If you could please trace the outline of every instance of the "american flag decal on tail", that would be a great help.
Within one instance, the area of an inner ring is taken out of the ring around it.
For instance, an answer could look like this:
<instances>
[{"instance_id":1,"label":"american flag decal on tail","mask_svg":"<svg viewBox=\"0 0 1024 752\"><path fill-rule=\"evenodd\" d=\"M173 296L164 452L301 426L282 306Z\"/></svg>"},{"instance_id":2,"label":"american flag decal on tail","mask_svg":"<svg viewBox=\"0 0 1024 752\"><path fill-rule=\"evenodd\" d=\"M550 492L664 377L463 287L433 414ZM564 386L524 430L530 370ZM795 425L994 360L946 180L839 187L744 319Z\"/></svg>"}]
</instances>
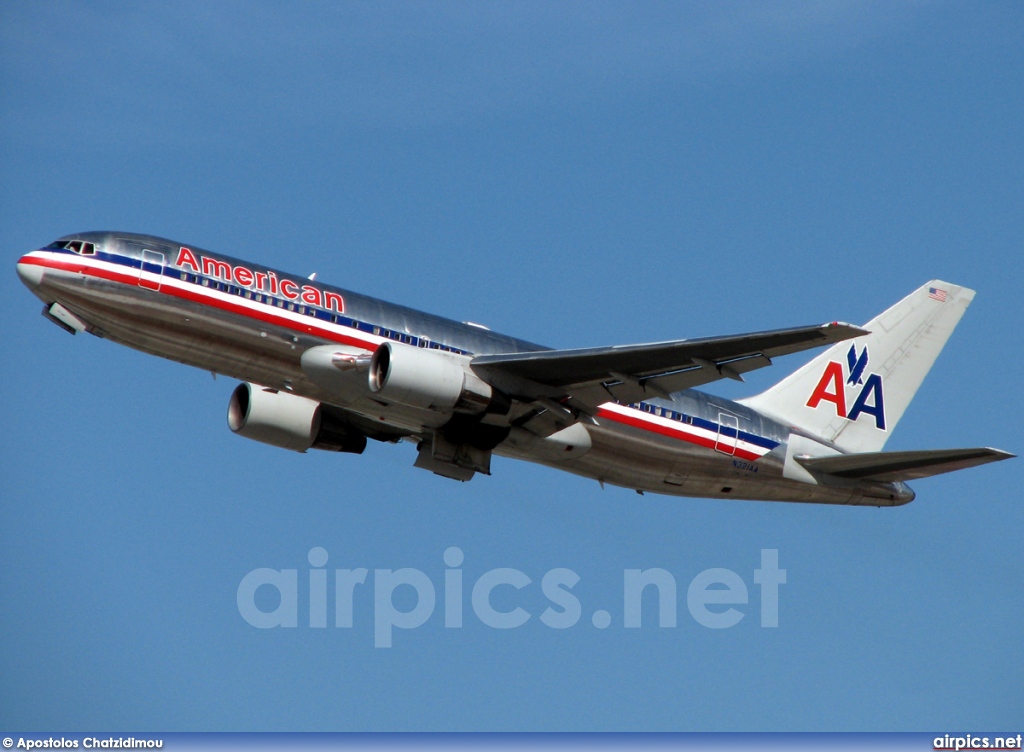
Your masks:
<instances>
[{"instance_id":1,"label":"american flag decal on tail","mask_svg":"<svg viewBox=\"0 0 1024 752\"><path fill-rule=\"evenodd\" d=\"M928 297L937 300L941 302L946 302L947 298L947 292L941 289L933 287L929 287L928 292Z\"/></svg>"}]
</instances>

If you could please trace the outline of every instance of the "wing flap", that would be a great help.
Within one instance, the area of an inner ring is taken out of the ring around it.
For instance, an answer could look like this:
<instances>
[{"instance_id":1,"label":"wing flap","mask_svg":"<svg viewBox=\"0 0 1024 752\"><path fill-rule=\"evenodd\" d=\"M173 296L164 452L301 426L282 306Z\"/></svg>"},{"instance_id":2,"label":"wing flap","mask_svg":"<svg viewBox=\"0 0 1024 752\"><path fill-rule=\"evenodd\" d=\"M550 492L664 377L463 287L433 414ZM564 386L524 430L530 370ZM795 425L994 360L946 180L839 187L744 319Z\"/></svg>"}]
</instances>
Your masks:
<instances>
[{"instance_id":1,"label":"wing flap","mask_svg":"<svg viewBox=\"0 0 1024 752\"><path fill-rule=\"evenodd\" d=\"M962 449L860 453L821 457L796 457L797 461L810 471L822 473L844 478L885 482L906 481L923 478L1011 458L1015 455L994 448L972 448Z\"/></svg>"}]
</instances>

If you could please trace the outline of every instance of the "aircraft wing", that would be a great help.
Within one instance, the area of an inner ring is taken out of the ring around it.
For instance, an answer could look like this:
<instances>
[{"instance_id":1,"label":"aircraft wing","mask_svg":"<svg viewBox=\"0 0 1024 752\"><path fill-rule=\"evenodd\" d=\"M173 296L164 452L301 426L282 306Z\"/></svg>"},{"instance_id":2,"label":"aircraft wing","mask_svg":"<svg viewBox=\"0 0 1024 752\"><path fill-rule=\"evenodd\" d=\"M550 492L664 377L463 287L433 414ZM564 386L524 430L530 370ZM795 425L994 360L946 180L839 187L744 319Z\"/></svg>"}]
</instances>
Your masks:
<instances>
[{"instance_id":1,"label":"aircraft wing","mask_svg":"<svg viewBox=\"0 0 1024 752\"><path fill-rule=\"evenodd\" d=\"M852 479L888 482L913 480L1015 457L1010 453L991 448L858 453L814 458L797 458L798 462L809 470Z\"/></svg>"},{"instance_id":2,"label":"aircraft wing","mask_svg":"<svg viewBox=\"0 0 1024 752\"><path fill-rule=\"evenodd\" d=\"M471 361L471 367L479 376L516 400L534 405L534 415L524 414L526 427L543 435L568 426L584 415L592 416L600 405L612 400L627 404L655 396L667 397L672 393L724 378L742 380L743 373L769 365L772 358L868 334L866 330L844 323L834 322L828 324L729 336L608 347L486 355L478 356ZM531 421L543 413L549 414L538 425Z\"/></svg>"}]
</instances>

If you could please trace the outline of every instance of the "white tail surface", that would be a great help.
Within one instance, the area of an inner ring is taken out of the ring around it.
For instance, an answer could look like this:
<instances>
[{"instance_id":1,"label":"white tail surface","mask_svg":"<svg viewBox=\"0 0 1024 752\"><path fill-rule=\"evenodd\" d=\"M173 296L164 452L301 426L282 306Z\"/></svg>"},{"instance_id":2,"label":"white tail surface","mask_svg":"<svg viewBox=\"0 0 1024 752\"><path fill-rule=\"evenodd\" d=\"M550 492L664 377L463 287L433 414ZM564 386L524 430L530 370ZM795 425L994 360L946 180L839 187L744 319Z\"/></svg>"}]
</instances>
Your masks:
<instances>
[{"instance_id":1,"label":"white tail surface","mask_svg":"<svg viewBox=\"0 0 1024 752\"><path fill-rule=\"evenodd\" d=\"M933 279L863 326L870 334L837 344L768 390L740 402L779 421L831 442L846 452L871 452L881 450L976 293L972 290Z\"/></svg>"}]
</instances>

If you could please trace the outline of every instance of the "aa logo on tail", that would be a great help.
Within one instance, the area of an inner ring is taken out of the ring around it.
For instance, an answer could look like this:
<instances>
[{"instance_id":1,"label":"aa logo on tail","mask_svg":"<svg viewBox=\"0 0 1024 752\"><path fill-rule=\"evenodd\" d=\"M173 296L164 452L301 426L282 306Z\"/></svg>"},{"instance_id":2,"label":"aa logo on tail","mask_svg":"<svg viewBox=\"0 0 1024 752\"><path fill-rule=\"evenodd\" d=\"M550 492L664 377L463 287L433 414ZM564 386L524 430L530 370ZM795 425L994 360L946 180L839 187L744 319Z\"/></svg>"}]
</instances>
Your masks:
<instances>
[{"instance_id":1,"label":"aa logo on tail","mask_svg":"<svg viewBox=\"0 0 1024 752\"><path fill-rule=\"evenodd\" d=\"M869 358L867 346L858 354L855 345L851 345L847 358L847 374L844 379L843 364L835 361L828 362L817 385L811 394L806 404L813 409L817 409L822 402L828 402L833 405L838 416L855 422L863 413L874 417L876 427L881 430L886 429L882 379L877 373L865 374ZM848 397L847 390L852 398L852 407L847 411Z\"/></svg>"}]
</instances>

